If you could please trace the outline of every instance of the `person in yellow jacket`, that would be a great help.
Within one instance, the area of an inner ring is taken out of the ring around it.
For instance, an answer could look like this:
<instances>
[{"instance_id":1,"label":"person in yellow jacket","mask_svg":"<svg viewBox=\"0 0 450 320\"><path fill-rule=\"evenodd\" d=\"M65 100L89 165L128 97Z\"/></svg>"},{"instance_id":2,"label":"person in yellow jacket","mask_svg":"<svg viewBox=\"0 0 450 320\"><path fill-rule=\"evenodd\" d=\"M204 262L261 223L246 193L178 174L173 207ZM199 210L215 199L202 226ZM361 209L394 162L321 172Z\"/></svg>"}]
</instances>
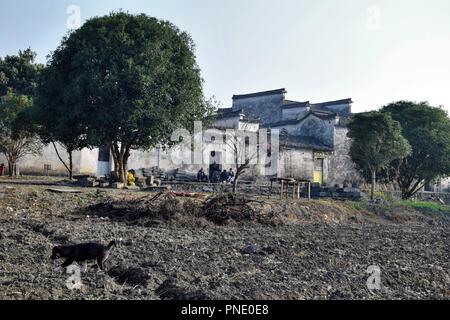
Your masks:
<instances>
[{"instance_id":1,"label":"person in yellow jacket","mask_svg":"<svg viewBox=\"0 0 450 320\"><path fill-rule=\"evenodd\" d=\"M135 175L133 170L132 170L128 172L127 177L127 182L128 186L135 186L135 182L136 180Z\"/></svg>"}]
</instances>

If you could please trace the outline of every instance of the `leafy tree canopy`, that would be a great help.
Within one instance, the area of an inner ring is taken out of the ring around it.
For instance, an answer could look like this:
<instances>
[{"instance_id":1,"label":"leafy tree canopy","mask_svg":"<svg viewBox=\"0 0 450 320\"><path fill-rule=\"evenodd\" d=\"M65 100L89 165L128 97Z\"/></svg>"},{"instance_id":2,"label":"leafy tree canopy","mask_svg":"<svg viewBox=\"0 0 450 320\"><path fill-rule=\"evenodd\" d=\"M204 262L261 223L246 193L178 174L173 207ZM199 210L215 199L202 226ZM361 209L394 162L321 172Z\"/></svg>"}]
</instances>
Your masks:
<instances>
[{"instance_id":1,"label":"leafy tree canopy","mask_svg":"<svg viewBox=\"0 0 450 320\"><path fill-rule=\"evenodd\" d=\"M202 81L194 52L194 44L190 36L169 22L156 19L143 14L136 15L120 12L89 20L82 27L63 39L62 43L53 54L44 77L43 89L40 93L42 100L64 109L64 116L79 123L90 145L97 146L108 144L112 147L115 163L122 181L131 149L142 149L147 150L169 141L173 131L181 127L192 129L194 120L202 120L210 110L202 94Z\"/></svg>"},{"instance_id":2,"label":"leafy tree canopy","mask_svg":"<svg viewBox=\"0 0 450 320\"><path fill-rule=\"evenodd\" d=\"M432 107L426 102L418 103L407 101L400 101L388 105L382 108L382 112L386 114L390 114L392 118L400 123L402 127L402 134L408 140L412 147L412 153L402 161L392 162L390 168L398 168L397 181L403 193L403 198L410 198L427 183L432 181L441 176L450 176L450 120L446 111L441 108Z\"/></svg>"},{"instance_id":3,"label":"leafy tree canopy","mask_svg":"<svg viewBox=\"0 0 450 320\"><path fill-rule=\"evenodd\" d=\"M10 55L0 59L0 96L4 96L8 92L12 92L16 94L20 94L29 96L33 96L37 87L39 76L43 66L39 64L35 63L36 53L29 48L24 51L19 51L18 55Z\"/></svg>"},{"instance_id":4,"label":"leafy tree canopy","mask_svg":"<svg viewBox=\"0 0 450 320\"><path fill-rule=\"evenodd\" d=\"M30 128L30 123L27 117L27 110L29 110L32 104L32 100L28 96L22 95L17 95L9 92L4 96L0 98L0 113L3 115L0 118L0 152L4 154L8 161L9 169L9 174L12 176L15 172L17 160L19 160L28 154L38 154L43 146L38 141Z\"/></svg>"},{"instance_id":5,"label":"leafy tree canopy","mask_svg":"<svg viewBox=\"0 0 450 320\"><path fill-rule=\"evenodd\" d=\"M408 142L401 134L401 127L398 122L393 120L390 114L375 112L354 114L349 124L349 131L348 135L352 140L352 145L350 151L351 156L353 160L362 171L367 171L371 173L372 189L372 199L373 199L377 173L388 165L394 160L406 157L411 151L411 147Z\"/></svg>"}]
</instances>

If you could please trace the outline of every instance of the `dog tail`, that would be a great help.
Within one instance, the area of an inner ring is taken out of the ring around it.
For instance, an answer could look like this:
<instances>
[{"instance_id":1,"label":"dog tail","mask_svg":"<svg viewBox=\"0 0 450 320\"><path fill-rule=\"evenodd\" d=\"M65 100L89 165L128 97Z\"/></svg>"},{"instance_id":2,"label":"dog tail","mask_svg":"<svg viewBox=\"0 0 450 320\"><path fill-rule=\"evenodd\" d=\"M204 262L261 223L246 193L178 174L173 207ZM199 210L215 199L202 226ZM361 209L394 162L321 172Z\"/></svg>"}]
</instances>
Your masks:
<instances>
[{"instance_id":1,"label":"dog tail","mask_svg":"<svg viewBox=\"0 0 450 320\"><path fill-rule=\"evenodd\" d=\"M113 246L116 247L117 247L116 241L112 241L108 244L107 249L110 250Z\"/></svg>"}]
</instances>

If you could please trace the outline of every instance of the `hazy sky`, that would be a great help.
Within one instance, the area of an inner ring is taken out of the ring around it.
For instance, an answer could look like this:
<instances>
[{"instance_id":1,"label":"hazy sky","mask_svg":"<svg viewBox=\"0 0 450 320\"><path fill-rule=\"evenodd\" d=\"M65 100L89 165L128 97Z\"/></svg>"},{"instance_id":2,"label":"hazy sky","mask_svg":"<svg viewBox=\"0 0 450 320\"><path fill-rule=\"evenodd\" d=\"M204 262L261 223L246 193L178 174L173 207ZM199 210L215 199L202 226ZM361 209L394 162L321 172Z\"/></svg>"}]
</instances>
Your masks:
<instances>
[{"instance_id":1,"label":"hazy sky","mask_svg":"<svg viewBox=\"0 0 450 320\"><path fill-rule=\"evenodd\" d=\"M421 101L427 100L436 105L444 105L450 112L450 1L444 0L184 0L0 0L0 56L16 53L20 49L29 47L38 52L38 60L45 63L47 54L54 50L68 31L68 19L74 16L67 10L71 4L80 7L81 22L93 16L102 15L121 8L132 13L143 13L169 20L191 34L197 46L197 56L205 83L205 92L207 96L215 95L224 107L230 106L232 95L285 87L288 92L288 99L317 102L352 97L355 103L354 111L362 111L376 108L394 100L405 99Z\"/></svg>"}]
</instances>

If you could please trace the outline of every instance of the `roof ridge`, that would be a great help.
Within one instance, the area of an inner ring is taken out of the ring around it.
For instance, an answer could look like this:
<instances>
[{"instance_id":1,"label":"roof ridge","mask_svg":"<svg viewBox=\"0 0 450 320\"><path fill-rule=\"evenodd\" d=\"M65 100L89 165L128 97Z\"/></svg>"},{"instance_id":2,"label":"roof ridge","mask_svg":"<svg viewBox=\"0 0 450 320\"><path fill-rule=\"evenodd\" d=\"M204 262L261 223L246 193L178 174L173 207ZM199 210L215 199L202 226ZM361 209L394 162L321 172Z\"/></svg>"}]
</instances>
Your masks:
<instances>
[{"instance_id":1,"label":"roof ridge","mask_svg":"<svg viewBox=\"0 0 450 320\"><path fill-rule=\"evenodd\" d=\"M347 99L334 100L325 102L317 103L311 103L311 106L317 106L332 105L340 103L353 103L353 102L351 98L347 98Z\"/></svg>"},{"instance_id":2,"label":"roof ridge","mask_svg":"<svg viewBox=\"0 0 450 320\"><path fill-rule=\"evenodd\" d=\"M273 90L265 91L258 92L246 94L236 95L233 96L233 100L249 98L254 97L270 95L279 94L286 94L287 92L285 88L280 88L282 89L277 89Z\"/></svg>"}]
</instances>

